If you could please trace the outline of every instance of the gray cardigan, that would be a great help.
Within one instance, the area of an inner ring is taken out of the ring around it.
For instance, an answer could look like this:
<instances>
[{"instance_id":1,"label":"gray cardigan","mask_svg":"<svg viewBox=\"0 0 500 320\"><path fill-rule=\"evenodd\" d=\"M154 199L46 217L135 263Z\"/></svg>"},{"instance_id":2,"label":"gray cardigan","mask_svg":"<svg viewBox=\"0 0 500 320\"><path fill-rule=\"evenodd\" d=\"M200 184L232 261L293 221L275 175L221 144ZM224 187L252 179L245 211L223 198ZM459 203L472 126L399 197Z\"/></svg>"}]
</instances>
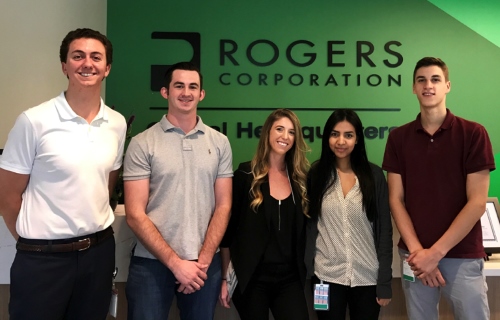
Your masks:
<instances>
[{"instance_id":1,"label":"gray cardigan","mask_svg":"<svg viewBox=\"0 0 500 320\"><path fill-rule=\"evenodd\" d=\"M379 264L376 293L378 298L387 299L392 298L392 290L391 286L392 276L393 245L392 238L392 226L388 198L388 189L385 177L381 168L371 163L370 163L375 183L376 195L377 215L372 223L374 234L375 247L377 252L377 257ZM306 244L305 261L308 279L314 275L314 261L316 250L316 240L318 233L317 223L319 217L316 215L307 221L306 232ZM314 166L310 170L315 170Z\"/></svg>"}]
</instances>

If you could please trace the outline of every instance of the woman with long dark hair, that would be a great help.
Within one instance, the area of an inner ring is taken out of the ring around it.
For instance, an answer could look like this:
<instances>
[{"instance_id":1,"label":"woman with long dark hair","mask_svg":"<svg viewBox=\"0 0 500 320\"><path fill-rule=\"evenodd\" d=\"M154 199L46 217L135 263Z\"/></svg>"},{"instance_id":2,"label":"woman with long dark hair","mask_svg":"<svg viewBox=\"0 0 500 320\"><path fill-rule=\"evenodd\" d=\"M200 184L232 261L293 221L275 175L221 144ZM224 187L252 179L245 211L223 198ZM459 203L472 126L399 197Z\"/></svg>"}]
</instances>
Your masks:
<instances>
[{"instance_id":1,"label":"woman with long dark hair","mask_svg":"<svg viewBox=\"0 0 500 320\"><path fill-rule=\"evenodd\" d=\"M306 178L308 162L305 156L306 146L298 118L291 110L279 109L271 113L263 125L256 153L251 162L241 163L233 176L233 198L231 218L225 236L221 243L222 271L222 283L220 300L223 306L229 307L229 299L226 280L226 271L230 257L238 280L238 284L233 294L233 301L242 320L261 320L268 319L270 309L276 320L305 320L309 319L304 292L305 274L304 254L305 248L305 223L308 207L306 192Z\"/></svg>"},{"instance_id":2,"label":"woman with long dark hair","mask_svg":"<svg viewBox=\"0 0 500 320\"><path fill-rule=\"evenodd\" d=\"M381 168L369 162L367 158L362 123L355 111L345 109L340 109L333 112L326 122L323 132L321 158L313 164L309 173L308 190L311 217L307 226L306 265L313 284L323 283L329 285L329 311L317 311L318 319L345 319L348 307L351 320L361 320L378 319L380 307L388 304L392 296L391 286L392 274L392 226L389 209L387 184Z\"/></svg>"}]
</instances>

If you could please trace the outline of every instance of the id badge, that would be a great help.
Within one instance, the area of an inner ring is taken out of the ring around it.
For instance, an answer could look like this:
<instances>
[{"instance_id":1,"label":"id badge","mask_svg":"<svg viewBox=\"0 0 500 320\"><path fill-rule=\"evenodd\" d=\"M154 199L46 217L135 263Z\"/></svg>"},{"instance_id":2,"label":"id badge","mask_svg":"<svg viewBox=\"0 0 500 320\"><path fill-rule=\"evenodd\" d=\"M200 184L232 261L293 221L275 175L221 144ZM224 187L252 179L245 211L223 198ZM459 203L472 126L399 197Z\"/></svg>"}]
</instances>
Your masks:
<instances>
[{"instance_id":1,"label":"id badge","mask_svg":"<svg viewBox=\"0 0 500 320\"><path fill-rule=\"evenodd\" d=\"M116 318L117 316L118 302L118 291L115 284L115 279L118 272L118 268L115 268L115 271L113 272L112 279L111 298L109 309L109 313L112 317Z\"/></svg>"},{"instance_id":2,"label":"id badge","mask_svg":"<svg viewBox=\"0 0 500 320\"><path fill-rule=\"evenodd\" d=\"M314 294L314 310L321 310L325 311L329 310L329 284L323 284L321 280L321 283L315 285Z\"/></svg>"},{"instance_id":3,"label":"id badge","mask_svg":"<svg viewBox=\"0 0 500 320\"><path fill-rule=\"evenodd\" d=\"M415 282L415 276L413 271L405 258L403 261L403 279L407 281L414 282Z\"/></svg>"},{"instance_id":4,"label":"id badge","mask_svg":"<svg viewBox=\"0 0 500 320\"><path fill-rule=\"evenodd\" d=\"M112 292L111 300L109 308L109 313L112 317L116 318L117 317L118 299L118 291L115 287L114 289L113 287Z\"/></svg>"}]
</instances>

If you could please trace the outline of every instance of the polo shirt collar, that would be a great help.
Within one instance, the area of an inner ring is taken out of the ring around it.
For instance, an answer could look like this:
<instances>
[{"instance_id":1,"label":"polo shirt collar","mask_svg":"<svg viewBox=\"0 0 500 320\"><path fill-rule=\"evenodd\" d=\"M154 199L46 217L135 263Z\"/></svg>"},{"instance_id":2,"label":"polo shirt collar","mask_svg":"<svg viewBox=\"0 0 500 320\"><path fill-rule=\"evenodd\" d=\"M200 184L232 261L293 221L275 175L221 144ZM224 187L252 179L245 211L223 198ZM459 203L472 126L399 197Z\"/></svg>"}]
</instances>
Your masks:
<instances>
[{"instance_id":1,"label":"polo shirt collar","mask_svg":"<svg viewBox=\"0 0 500 320\"><path fill-rule=\"evenodd\" d=\"M454 123L455 117L448 108L446 109L447 113L445 119L442 124L441 123L440 129L445 130L450 129ZM421 113L419 113L416 118L416 125L415 129L416 131L421 130L425 131L423 128L421 121Z\"/></svg>"},{"instance_id":2,"label":"polo shirt collar","mask_svg":"<svg viewBox=\"0 0 500 320\"><path fill-rule=\"evenodd\" d=\"M174 126L167 118L166 115L163 115L161 121L160 120L160 125L164 132L169 131L171 131L179 127ZM200 116L197 116L197 122L193 130L192 130L187 134L193 133L200 132L204 133L206 131L206 127L202 120Z\"/></svg>"},{"instance_id":3,"label":"polo shirt collar","mask_svg":"<svg viewBox=\"0 0 500 320\"><path fill-rule=\"evenodd\" d=\"M63 91L59 96L55 98L55 106L60 116L64 120L72 120L76 118L80 118L69 105L65 97L65 92ZM108 119L108 114L103 101L101 97L100 102L100 106L99 111L95 118L91 121L93 121L101 119L107 121Z\"/></svg>"}]
</instances>

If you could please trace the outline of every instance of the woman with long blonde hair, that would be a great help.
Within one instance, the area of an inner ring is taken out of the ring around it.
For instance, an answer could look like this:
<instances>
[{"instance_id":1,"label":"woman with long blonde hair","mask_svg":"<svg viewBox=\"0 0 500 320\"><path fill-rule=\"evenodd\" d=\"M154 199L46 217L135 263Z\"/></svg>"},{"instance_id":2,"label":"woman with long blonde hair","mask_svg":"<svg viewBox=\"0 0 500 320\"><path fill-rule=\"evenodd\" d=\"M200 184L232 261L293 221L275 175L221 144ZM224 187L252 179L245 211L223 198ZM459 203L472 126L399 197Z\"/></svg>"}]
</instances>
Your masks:
<instances>
[{"instance_id":1,"label":"woman with long blonde hair","mask_svg":"<svg viewBox=\"0 0 500 320\"><path fill-rule=\"evenodd\" d=\"M221 244L222 262L222 285L220 298L222 306L229 307L230 300L227 288L226 272L230 257L238 280L238 284L233 294L233 301L242 320L268 319L270 309L276 320L305 320L309 318L304 294L305 270L304 258L305 246L305 221L308 209L308 202L306 194L306 179L308 164L305 154L307 148L298 118L292 111L285 109L277 109L269 115L263 127L256 153L251 162L241 163L233 176L233 199L231 219Z\"/></svg>"}]
</instances>

